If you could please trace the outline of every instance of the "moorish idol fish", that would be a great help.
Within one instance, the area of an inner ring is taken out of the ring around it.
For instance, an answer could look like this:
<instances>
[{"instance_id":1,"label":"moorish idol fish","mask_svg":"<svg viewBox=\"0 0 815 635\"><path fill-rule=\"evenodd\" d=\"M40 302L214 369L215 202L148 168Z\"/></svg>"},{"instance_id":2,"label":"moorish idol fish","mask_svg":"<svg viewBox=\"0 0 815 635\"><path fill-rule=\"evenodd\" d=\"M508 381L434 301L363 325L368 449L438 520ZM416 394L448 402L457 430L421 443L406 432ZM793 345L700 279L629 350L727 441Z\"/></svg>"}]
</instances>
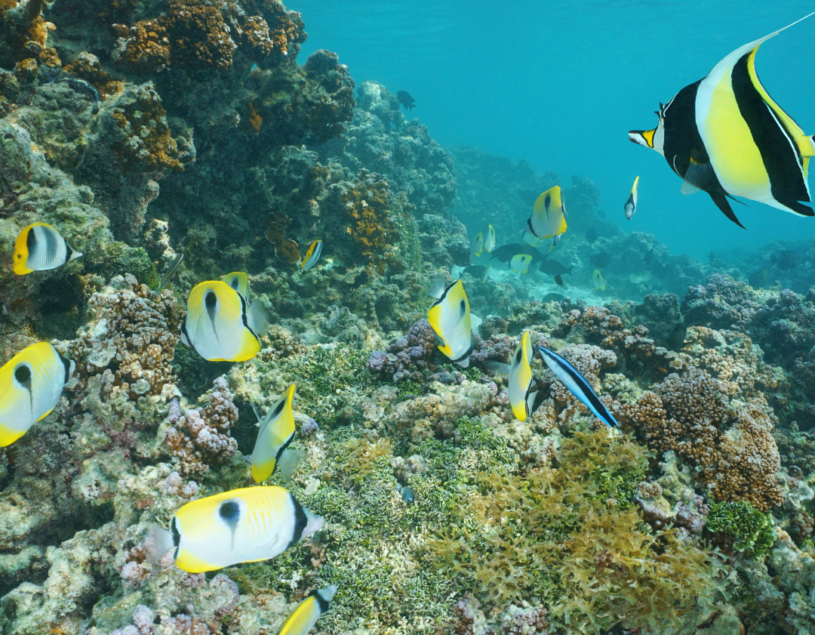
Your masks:
<instances>
[{"instance_id":1,"label":"moorish idol fish","mask_svg":"<svg viewBox=\"0 0 815 635\"><path fill-rule=\"evenodd\" d=\"M322 249L322 240L315 240L310 246L301 264L302 271L308 271L317 263L321 255Z\"/></svg>"},{"instance_id":2,"label":"moorish idol fish","mask_svg":"<svg viewBox=\"0 0 815 635\"><path fill-rule=\"evenodd\" d=\"M762 43L780 33L782 29L737 49L718 63L706 77L684 88L665 105L660 104L657 129L645 131L630 131L629 138L632 142L654 149L665 157L671 169L684 179L683 193L706 191L728 219L742 227L726 198L739 196L804 216L814 216L813 210L800 202L812 202L807 180L810 160L815 153L815 143L771 97L759 80L755 66L756 53Z\"/></svg>"},{"instance_id":3,"label":"moorish idol fish","mask_svg":"<svg viewBox=\"0 0 815 635\"><path fill-rule=\"evenodd\" d=\"M157 527L152 533L150 557L156 560L172 549L176 566L189 573L201 573L220 569L243 562L255 562L274 558L290 546L319 530L323 524L323 518L308 511L284 488L275 486L257 486L229 491L185 504L172 517L168 531Z\"/></svg>"},{"instance_id":4,"label":"moorish idol fish","mask_svg":"<svg viewBox=\"0 0 815 635\"><path fill-rule=\"evenodd\" d=\"M33 272L54 269L82 256L82 253L72 249L53 226L43 223L35 223L24 228L15 241L13 256L13 272L18 275L25 275Z\"/></svg>"},{"instance_id":5,"label":"moorish idol fish","mask_svg":"<svg viewBox=\"0 0 815 635\"><path fill-rule=\"evenodd\" d=\"M483 251L484 241L483 235L480 231L475 237L473 243L473 254L478 257L480 257Z\"/></svg>"},{"instance_id":6,"label":"moorish idol fish","mask_svg":"<svg viewBox=\"0 0 815 635\"><path fill-rule=\"evenodd\" d=\"M484 242L484 247L487 252L492 252L496 245L496 235L494 227L490 223L487 230L487 235Z\"/></svg>"},{"instance_id":7,"label":"moorish idol fish","mask_svg":"<svg viewBox=\"0 0 815 635\"><path fill-rule=\"evenodd\" d=\"M624 210L626 219L630 220L636 212L638 196L638 185L639 175L635 179L635 180L629 196L624 206Z\"/></svg>"},{"instance_id":8,"label":"moorish idol fish","mask_svg":"<svg viewBox=\"0 0 815 635\"><path fill-rule=\"evenodd\" d=\"M220 279L229 286L236 291L246 300L248 300L249 279L247 274L243 272L234 272L221 277Z\"/></svg>"},{"instance_id":9,"label":"moorish idol fish","mask_svg":"<svg viewBox=\"0 0 815 635\"><path fill-rule=\"evenodd\" d=\"M277 635L305 635L309 633L323 613L325 613L337 590L337 585L332 585L324 589L314 591L298 605L279 630Z\"/></svg>"},{"instance_id":10,"label":"moorish idol fish","mask_svg":"<svg viewBox=\"0 0 815 635\"><path fill-rule=\"evenodd\" d=\"M431 307L428 314L428 321L441 342L438 347L441 352L453 362L466 369L469 365L473 346L472 331L480 326L481 320L475 316L471 316L469 304L463 283L460 279L447 286L442 292L433 292L438 298Z\"/></svg>"},{"instance_id":11,"label":"moorish idol fish","mask_svg":"<svg viewBox=\"0 0 815 635\"><path fill-rule=\"evenodd\" d=\"M563 357L544 347L538 347L544 361L555 377L563 383L569 391L597 417L610 427L618 427L618 423L598 397L587 380L567 361Z\"/></svg>"},{"instance_id":12,"label":"moorish idol fish","mask_svg":"<svg viewBox=\"0 0 815 635\"><path fill-rule=\"evenodd\" d=\"M259 335L264 333L268 325L262 306L256 301L247 312L247 300L236 290L223 281L206 281L193 288L188 299L186 319L181 328L181 339L187 345L192 347L205 359L211 361L245 361L254 357L260 349Z\"/></svg>"},{"instance_id":13,"label":"moorish idol fish","mask_svg":"<svg viewBox=\"0 0 815 635\"><path fill-rule=\"evenodd\" d=\"M524 331L519 344L514 352L509 371L508 388L509 401L515 418L523 422L533 413L537 394L537 384L534 380L531 365L533 358L533 349L530 339L529 331Z\"/></svg>"},{"instance_id":14,"label":"moorish idol fish","mask_svg":"<svg viewBox=\"0 0 815 635\"><path fill-rule=\"evenodd\" d=\"M559 238L567 229L565 205L562 196L561 188L556 185L540 195L534 204L532 213L527 222L527 231L539 239L554 237L553 247L559 242Z\"/></svg>"},{"instance_id":15,"label":"moorish idol fish","mask_svg":"<svg viewBox=\"0 0 815 635\"><path fill-rule=\"evenodd\" d=\"M510 261L509 268L512 270L521 274L525 274L529 271L529 266L532 260L532 256L528 254L516 254Z\"/></svg>"},{"instance_id":16,"label":"moorish idol fish","mask_svg":"<svg viewBox=\"0 0 815 635\"><path fill-rule=\"evenodd\" d=\"M295 422L292 407L292 401L296 386L292 384L264 418L260 422L258 434L251 458L251 470L253 478L257 483L261 483L273 474L283 454L294 439L295 431Z\"/></svg>"},{"instance_id":17,"label":"moorish idol fish","mask_svg":"<svg viewBox=\"0 0 815 635\"><path fill-rule=\"evenodd\" d=\"M64 387L75 370L75 362L64 359L49 342L40 342L22 350L0 369L0 447L9 446L23 436L34 424L48 415L58 403Z\"/></svg>"}]
</instances>

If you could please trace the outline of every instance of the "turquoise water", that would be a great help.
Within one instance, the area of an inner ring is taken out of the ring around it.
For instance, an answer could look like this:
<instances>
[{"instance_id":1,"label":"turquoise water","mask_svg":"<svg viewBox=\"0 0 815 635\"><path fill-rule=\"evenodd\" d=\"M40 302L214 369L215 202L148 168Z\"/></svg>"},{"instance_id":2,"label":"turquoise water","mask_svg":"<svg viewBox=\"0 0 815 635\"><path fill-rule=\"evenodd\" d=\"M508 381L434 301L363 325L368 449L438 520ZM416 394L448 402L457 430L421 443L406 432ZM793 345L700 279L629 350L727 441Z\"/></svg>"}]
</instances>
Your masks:
<instances>
[{"instance_id":1,"label":"turquoise water","mask_svg":"<svg viewBox=\"0 0 815 635\"><path fill-rule=\"evenodd\" d=\"M649 231L674 252L706 259L709 252L739 247L755 248L777 240L815 237L815 219L803 219L753 202L733 207L748 232L736 227L721 214L705 193L682 196L679 179L660 156L627 141L627 130L654 128L656 108L685 86L705 76L719 60L738 47L794 22L814 9L813 3L800 1L759 2L512 2L508 3L403 1L326 3L315 0L297 0L287 6L306 15L309 38L302 58L321 47L338 52L357 83L374 79L394 91L407 89L419 104L412 114L428 126L433 137L444 145L472 145L490 153L528 161L538 171L557 171L565 185L573 173L595 180L602 193L601 208L626 231ZM757 63L760 79L773 97L809 133L815 134L815 67L811 64L815 22L813 17L762 45ZM629 223L621 210L636 175L640 178L638 213Z\"/></svg>"}]
</instances>

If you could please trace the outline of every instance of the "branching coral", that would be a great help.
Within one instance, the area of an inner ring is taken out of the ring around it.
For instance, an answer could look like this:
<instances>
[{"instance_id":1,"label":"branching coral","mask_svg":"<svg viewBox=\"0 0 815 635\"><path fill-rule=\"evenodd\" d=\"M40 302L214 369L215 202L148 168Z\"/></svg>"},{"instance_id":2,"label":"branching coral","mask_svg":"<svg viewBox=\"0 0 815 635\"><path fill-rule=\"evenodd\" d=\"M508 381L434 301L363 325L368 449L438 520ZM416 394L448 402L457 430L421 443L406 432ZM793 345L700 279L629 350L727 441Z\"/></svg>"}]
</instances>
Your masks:
<instances>
[{"instance_id":1,"label":"branching coral","mask_svg":"<svg viewBox=\"0 0 815 635\"><path fill-rule=\"evenodd\" d=\"M774 424L761 403L730 404L721 383L703 371L692 366L684 375L669 375L653 392L646 392L635 405L622 405L618 410L622 424L636 429L653 449L662 452L671 450L696 469L697 479L707 486L715 499L729 501L746 500L762 511L783 503L783 497L774 476L780 467L779 452L771 433Z\"/></svg>"},{"instance_id":2,"label":"branching coral","mask_svg":"<svg viewBox=\"0 0 815 635\"><path fill-rule=\"evenodd\" d=\"M176 401L171 406L168 421L173 426L166 429L164 435L164 445L178 460L178 470L183 476L205 474L213 466L222 464L235 454L238 443L229 435L229 430L238 420L238 409L234 404L225 379L219 378L214 381L214 389L209 398L209 404L201 409L192 409L182 414Z\"/></svg>"}]
</instances>

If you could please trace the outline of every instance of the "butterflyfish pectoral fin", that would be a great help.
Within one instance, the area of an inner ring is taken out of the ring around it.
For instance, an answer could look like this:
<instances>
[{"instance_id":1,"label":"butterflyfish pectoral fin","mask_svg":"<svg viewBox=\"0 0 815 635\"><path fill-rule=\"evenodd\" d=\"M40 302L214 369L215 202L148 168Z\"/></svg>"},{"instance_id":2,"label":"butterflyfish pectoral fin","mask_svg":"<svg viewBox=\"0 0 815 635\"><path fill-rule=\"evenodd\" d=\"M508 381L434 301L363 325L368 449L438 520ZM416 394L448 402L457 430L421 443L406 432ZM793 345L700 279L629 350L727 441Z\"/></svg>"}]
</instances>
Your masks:
<instances>
[{"instance_id":1,"label":"butterflyfish pectoral fin","mask_svg":"<svg viewBox=\"0 0 815 635\"><path fill-rule=\"evenodd\" d=\"M725 195L720 192L708 192L714 202L717 206L725 215L729 219L743 229L746 229L740 222L733 211Z\"/></svg>"}]
</instances>

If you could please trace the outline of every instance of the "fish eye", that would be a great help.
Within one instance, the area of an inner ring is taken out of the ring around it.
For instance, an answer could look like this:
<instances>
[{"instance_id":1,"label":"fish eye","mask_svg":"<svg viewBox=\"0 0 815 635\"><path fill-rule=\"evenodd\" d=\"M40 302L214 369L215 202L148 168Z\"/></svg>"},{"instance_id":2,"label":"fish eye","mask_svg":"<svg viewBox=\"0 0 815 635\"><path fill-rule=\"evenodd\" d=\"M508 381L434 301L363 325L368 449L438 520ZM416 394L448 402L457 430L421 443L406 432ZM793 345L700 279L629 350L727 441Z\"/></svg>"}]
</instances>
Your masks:
<instances>
[{"instance_id":1,"label":"fish eye","mask_svg":"<svg viewBox=\"0 0 815 635\"><path fill-rule=\"evenodd\" d=\"M21 384L25 384L30 383L31 377L31 372L28 366L24 365L20 365L15 369L14 374L16 381Z\"/></svg>"},{"instance_id":2,"label":"fish eye","mask_svg":"<svg viewBox=\"0 0 815 635\"><path fill-rule=\"evenodd\" d=\"M219 514L222 519L228 523L233 524L237 522L240 516L240 509L238 504L234 501L228 501L219 506Z\"/></svg>"}]
</instances>

